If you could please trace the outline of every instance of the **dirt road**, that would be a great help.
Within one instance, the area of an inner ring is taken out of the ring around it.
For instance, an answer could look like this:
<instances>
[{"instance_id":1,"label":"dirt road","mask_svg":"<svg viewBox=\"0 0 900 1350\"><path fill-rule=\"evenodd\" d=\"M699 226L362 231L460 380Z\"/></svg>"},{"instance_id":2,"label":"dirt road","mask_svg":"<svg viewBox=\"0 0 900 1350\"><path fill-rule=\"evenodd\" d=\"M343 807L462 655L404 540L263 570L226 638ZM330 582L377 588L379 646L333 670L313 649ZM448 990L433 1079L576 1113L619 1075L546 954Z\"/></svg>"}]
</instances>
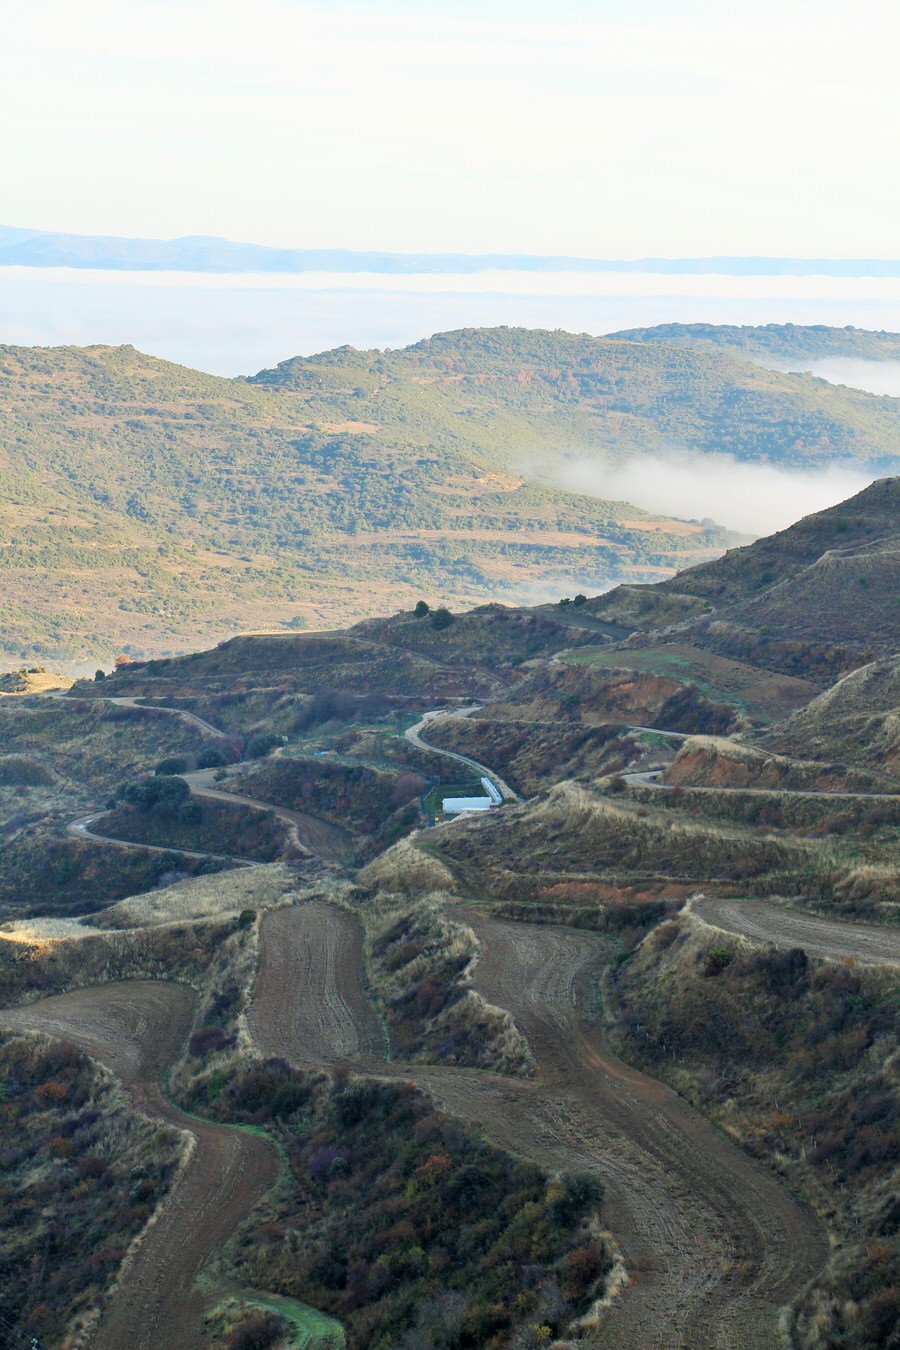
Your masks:
<instances>
[{"instance_id":1,"label":"dirt road","mask_svg":"<svg viewBox=\"0 0 900 1350\"><path fill-rule=\"evenodd\" d=\"M276 1180L281 1168L274 1148L263 1138L189 1117L169 1104L159 1088L160 1076L180 1051L192 1023L195 997L188 988L173 983L136 981L85 989L0 1013L0 1026L41 1031L76 1044L122 1078L139 1110L193 1136L195 1145L189 1161L166 1199L157 1222L149 1227L90 1341L90 1350L203 1350L202 1317L206 1300L194 1283L206 1259L217 1251Z\"/></svg>"},{"instance_id":2,"label":"dirt road","mask_svg":"<svg viewBox=\"0 0 900 1350\"><path fill-rule=\"evenodd\" d=\"M99 812L81 817L69 823L67 830L72 835L116 848L146 852L153 854L178 854L186 857L200 860L207 859L232 863L238 866L247 867L263 866L260 862L231 855L218 854L129 841L102 834L91 827L102 819L108 812Z\"/></svg>"},{"instance_id":3,"label":"dirt road","mask_svg":"<svg viewBox=\"0 0 900 1350\"><path fill-rule=\"evenodd\" d=\"M824 798L842 800L879 800L896 801L898 794L889 792L812 789L790 789L782 787L770 787L766 788L672 784L659 781L663 769L621 774L622 781L631 786L684 793L716 795L726 793L768 797L783 796L806 798ZM649 728L633 728L637 730L654 730ZM678 733L659 733L674 736Z\"/></svg>"},{"instance_id":4,"label":"dirt road","mask_svg":"<svg viewBox=\"0 0 900 1350\"><path fill-rule=\"evenodd\" d=\"M393 1069L363 1056L373 1048L373 1026L361 980L360 936L351 934L355 919L320 905L274 912L263 919L264 954L251 1025L264 1053L276 1050L296 1063L335 1062L341 1045L359 1046L357 1066L382 1075L400 1073L429 1091L443 1108L483 1129L496 1142L553 1169L595 1170L606 1188L605 1216L623 1250L631 1282L592 1344L617 1350L767 1350L776 1343L777 1308L794 1296L825 1260L825 1241L817 1223L766 1170L755 1164L664 1086L617 1061L588 1015L593 981L611 950L598 937L580 932L502 923L464 911L484 944L475 984L488 999L510 1009L530 1041L541 1068L538 1082L526 1082L484 1072L405 1065ZM330 951L314 978L304 977ZM354 1032L346 1024L347 1011L357 1020ZM286 979L295 998L283 999Z\"/></svg>"},{"instance_id":5,"label":"dirt road","mask_svg":"<svg viewBox=\"0 0 900 1350\"><path fill-rule=\"evenodd\" d=\"M489 778L494 784L505 800L520 802L522 798L492 769L467 756L432 745L422 737L422 732L437 716L466 717L478 707L467 707L450 713L443 709L434 710L425 714L421 720L405 732L405 737L410 743L418 748L459 762L479 775Z\"/></svg>"},{"instance_id":6,"label":"dirt road","mask_svg":"<svg viewBox=\"0 0 900 1350\"><path fill-rule=\"evenodd\" d=\"M271 811L275 818L287 824L299 844L329 861L346 862L352 858L354 840L350 831L314 815L296 811L215 787L217 770L201 770L182 775L194 795L231 804L244 805L256 811Z\"/></svg>"},{"instance_id":7,"label":"dirt road","mask_svg":"<svg viewBox=\"0 0 900 1350\"><path fill-rule=\"evenodd\" d=\"M840 961L851 958L864 964L885 965L900 965L900 932L894 929L829 920L756 899L721 899L702 897L689 901L689 911L713 927L758 941L788 948L801 947L811 955Z\"/></svg>"}]
</instances>

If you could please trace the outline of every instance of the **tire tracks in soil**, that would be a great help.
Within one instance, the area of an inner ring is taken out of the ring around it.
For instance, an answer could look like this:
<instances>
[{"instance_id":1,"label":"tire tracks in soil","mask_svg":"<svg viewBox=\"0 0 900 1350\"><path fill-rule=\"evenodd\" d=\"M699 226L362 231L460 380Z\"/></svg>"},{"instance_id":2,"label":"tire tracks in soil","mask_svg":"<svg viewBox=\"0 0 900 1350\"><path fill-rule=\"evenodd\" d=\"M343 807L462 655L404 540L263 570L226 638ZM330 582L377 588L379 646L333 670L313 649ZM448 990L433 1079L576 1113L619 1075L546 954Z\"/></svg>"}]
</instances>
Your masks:
<instances>
[{"instance_id":1,"label":"tire tracks in soil","mask_svg":"<svg viewBox=\"0 0 900 1350\"><path fill-rule=\"evenodd\" d=\"M264 1138L185 1115L167 1100L160 1088L160 1077L180 1053L194 1020L195 996L185 985L158 981L132 981L78 990L0 1013L0 1025L11 1030L34 1030L75 1044L113 1072L126 1087L138 1112L193 1136L194 1145L188 1161L176 1179L155 1220L145 1230L90 1340L90 1350L203 1350L202 1317L208 1301L196 1283L206 1260L224 1245L241 1222L277 1180L281 1166L274 1147Z\"/></svg>"},{"instance_id":2,"label":"tire tracks in soil","mask_svg":"<svg viewBox=\"0 0 900 1350\"><path fill-rule=\"evenodd\" d=\"M382 1078L402 1077L428 1091L440 1107L482 1130L498 1144L553 1170L594 1170L606 1189L605 1215L622 1249L631 1283L591 1343L613 1350L768 1350L777 1343L776 1314L822 1266L826 1253L824 1234L815 1218L763 1167L755 1163L665 1086L618 1061L588 1015L594 982L610 951L600 938L580 931L501 923L467 909L461 917L474 928L483 946L475 986L489 1001L510 1009L532 1046L541 1070L534 1083L478 1071L406 1064L392 1068L372 1056L378 1042L373 1014L362 983L363 930L353 915L321 902L269 913L263 920L263 956L250 1025L262 1053L278 1053L299 1066L343 1064Z\"/></svg>"}]
</instances>

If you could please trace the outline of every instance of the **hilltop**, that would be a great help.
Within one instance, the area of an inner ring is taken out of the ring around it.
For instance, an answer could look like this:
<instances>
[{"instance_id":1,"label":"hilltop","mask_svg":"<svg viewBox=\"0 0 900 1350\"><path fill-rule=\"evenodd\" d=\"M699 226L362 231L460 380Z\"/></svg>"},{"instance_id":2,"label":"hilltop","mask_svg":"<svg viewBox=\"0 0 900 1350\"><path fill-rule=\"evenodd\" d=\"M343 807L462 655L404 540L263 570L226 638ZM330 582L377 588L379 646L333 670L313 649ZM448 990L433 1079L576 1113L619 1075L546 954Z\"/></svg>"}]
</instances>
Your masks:
<instances>
[{"instance_id":1,"label":"hilltop","mask_svg":"<svg viewBox=\"0 0 900 1350\"><path fill-rule=\"evenodd\" d=\"M8 491L0 517L0 564L8 580L3 646L12 661L43 656L107 659L116 648L148 655L192 647L242 629L333 626L426 598L459 608L490 599L523 602L578 590L603 590L616 581L651 581L720 552L734 537L710 522L673 521L624 502L579 495L552 486L571 456L603 465L663 451L674 442L696 451L812 468L840 458L869 468L894 461L900 413L892 401L758 368L728 355L529 330L490 329L441 334L399 352L360 352L350 348L293 360L248 379L219 379L123 348L0 348L0 461Z\"/></svg>"}]
</instances>

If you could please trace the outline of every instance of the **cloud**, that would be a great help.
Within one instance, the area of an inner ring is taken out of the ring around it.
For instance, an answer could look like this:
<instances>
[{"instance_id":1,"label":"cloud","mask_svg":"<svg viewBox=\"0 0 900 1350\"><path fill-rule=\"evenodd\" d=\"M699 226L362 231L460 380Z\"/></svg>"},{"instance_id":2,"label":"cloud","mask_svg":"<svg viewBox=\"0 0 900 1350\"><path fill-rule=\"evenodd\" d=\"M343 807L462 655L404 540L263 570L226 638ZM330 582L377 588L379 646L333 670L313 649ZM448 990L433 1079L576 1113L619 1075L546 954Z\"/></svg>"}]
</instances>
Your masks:
<instances>
[{"instance_id":1,"label":"cloud","mask_svg":"<svg viewBox=\"0 0 900 1350\"><path fill-rule=\"evenodd\" d=\"M805 371L838 385L843 385L880 395L900 397L900 361L833 357L805 363L799 362L766 363L770 368L790 372Z\"/></svg>"},{"instance_id":2,"label":"cloud","mask_svg":"<svg viewBox=\"0 0 900 1350\"><path fill-rule=\"evenodd\" d=\"M726 455L704 455L673 449L659 456L641 455L624 462L573 457L551 477L553 485L599 498L627 501L652 512L688 519L711 519L734 530L757 536L786 528L804 516L834 505L864 489L875 477L854 466L840 465L818 470L794 470L767 464L742 462Z\"/></svg>"}]
</instances>

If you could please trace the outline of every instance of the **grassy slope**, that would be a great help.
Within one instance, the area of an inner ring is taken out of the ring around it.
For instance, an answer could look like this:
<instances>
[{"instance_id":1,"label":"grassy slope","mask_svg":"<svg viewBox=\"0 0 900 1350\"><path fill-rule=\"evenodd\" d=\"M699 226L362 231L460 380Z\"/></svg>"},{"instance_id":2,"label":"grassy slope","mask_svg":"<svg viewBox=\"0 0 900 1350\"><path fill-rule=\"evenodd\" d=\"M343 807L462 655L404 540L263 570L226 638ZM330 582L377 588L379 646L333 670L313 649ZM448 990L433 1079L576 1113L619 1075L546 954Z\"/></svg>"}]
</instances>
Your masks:
<instances>
[{"instance_id":1,"label":"grassy slope","mask_svg":"<svg viewBox=\"0 0 900 1350\"><path fill-rule=\"evenodd\" d=\"M617 578L651 580L728 542L723 532L647 530L647 514L627 505L564 493L537 483L567 455L648 453L672 444L815 466L837 456L875 465L892 461L898 413L890 401L760 370L733 357L524 330L475 330L437 336L399 353L362 353L346 348L314 358L292 360L249 381L220 379L144 356L131 348L0 348L0 461L8 491L0 510L0 564L7 582L4 641L8 653L107 657L115 644L157 652L191 646L229 630L287 623L332 624L424 595L458 604L543 590L598 589Z\"/></svg>"}]
</instances>

